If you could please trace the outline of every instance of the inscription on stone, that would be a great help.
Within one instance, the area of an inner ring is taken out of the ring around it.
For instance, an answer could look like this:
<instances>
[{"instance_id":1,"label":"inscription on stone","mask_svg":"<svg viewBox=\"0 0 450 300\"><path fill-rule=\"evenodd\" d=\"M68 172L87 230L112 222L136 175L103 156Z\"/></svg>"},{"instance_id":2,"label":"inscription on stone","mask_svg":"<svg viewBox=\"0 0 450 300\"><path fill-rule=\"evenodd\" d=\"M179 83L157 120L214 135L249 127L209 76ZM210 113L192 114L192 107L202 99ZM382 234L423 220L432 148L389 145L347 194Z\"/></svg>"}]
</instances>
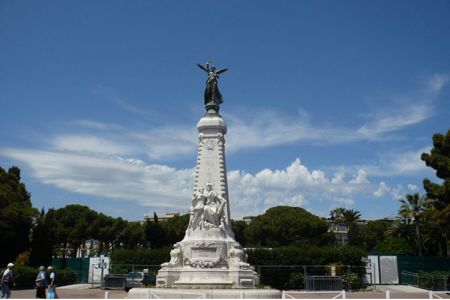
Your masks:
<instances>
[{"instance_id":1,"label":"inscription on stone","mask_svg":"<svg viewBox=\"0 0 450 300\"><path fill-rule=\"evenodd\" d=\"M196 248L192 248L192 257L195 258L200 258L205 259L203 258L216 259L217 257L217 248L211 248L201 247L203 248L197 247Z\"/></svg>"}]
</instances>

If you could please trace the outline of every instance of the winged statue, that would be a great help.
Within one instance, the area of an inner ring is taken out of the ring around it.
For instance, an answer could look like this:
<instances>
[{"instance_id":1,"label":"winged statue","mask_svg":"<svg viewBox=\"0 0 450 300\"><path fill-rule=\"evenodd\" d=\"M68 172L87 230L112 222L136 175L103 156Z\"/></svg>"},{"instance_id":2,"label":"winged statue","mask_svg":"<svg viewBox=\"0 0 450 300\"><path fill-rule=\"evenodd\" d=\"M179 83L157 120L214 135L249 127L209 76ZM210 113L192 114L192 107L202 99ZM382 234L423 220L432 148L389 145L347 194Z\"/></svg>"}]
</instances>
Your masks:
<instances>
[{"instance_id":1,"label":"winged statue","mask_svg":"<svg viewBox=\"0 0 450 300\"><path fill-rule=\"evenodd\" d=\"M208 77L206 82L206 86L204 94L204 105L212 104L219 105L223 102L222 100L222 96L219 90L218 85L218 81L219 75L227 71L227 68L216 71L216 67L209 62L207 62L205 66L201 65L202 64L197 64L199 68L200 68L208 74Z\"/></svg>"}]
</instances>

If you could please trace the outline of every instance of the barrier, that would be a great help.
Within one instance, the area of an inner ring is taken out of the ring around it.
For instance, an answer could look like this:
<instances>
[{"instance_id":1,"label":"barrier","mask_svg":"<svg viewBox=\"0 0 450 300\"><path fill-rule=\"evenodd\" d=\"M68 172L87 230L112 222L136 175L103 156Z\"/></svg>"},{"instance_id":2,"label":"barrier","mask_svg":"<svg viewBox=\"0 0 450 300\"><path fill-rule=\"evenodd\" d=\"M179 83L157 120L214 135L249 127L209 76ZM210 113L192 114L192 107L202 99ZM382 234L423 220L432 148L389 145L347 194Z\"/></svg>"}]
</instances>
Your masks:
<instances>
[{"instance_id":1,"label":"barrier","mask_svg":"<svg viewBox=\"0 0 450 300\"><path fill-rule=\"evenodd\" d=\"M341 291L342 289L342 277L340 276L307 276L306 279L306 285L305 290L308 291Z\"/></svg>"}]
</instances>

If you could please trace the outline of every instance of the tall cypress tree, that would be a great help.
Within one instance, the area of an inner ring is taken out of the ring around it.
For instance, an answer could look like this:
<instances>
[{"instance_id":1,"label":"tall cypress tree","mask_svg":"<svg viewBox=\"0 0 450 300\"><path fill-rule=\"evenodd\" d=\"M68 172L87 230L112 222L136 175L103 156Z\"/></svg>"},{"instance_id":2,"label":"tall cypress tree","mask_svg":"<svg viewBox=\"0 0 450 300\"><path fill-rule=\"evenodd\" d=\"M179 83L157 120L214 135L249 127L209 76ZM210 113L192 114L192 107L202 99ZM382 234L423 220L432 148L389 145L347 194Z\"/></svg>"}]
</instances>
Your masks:
<instances>
[{"instance_id":1,"label":"tall cypress tree","mask_svg":"<svg viewBox=\"0 0 450 300\"><path fill-rule=\"evenodd\" d=\"M423 181L423 186L427 193L427 198L434 200L433 204L440 213L440 222L442 226L442 238L441 245L444 256L447 252L447 242L450 237L450 131L449 129L446 135L440 134L433 134L433 148L430 153L423 153L421 159L425 161L426 165L436 170L436 176L442 180L442 183L435 183L426 178Z\"/></svg>"}]
</instances>

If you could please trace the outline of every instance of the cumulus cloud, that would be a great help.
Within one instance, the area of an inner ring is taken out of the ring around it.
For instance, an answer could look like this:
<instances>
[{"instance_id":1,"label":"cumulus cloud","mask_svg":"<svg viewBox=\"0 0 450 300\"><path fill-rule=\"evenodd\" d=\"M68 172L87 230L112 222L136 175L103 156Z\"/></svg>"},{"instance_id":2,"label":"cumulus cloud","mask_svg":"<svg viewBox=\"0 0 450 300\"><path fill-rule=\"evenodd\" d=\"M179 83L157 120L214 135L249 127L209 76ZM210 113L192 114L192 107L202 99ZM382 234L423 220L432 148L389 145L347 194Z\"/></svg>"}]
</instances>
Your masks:
<instances>
[{"instance_id":1,"label":"cumulus cloud","mask_svg":"<svg viewBox=\"0 0 450 300\"><path fill-rule=\"evenodd\" d=\"M153 207L167 207L185 210L190 206L193 184L194 169L180 169L158 164L148 164L138 159L128 159L118 156L103 156L99 154L66 152L68 151L46 151L0 148L0 155L24 162L29 166L32 176L43 183L76 193L133 202L141 205ZM361 170L349 177L347 181L342 173L333 174L330 178L323 170L310 170L296 158L290 165L281 170L264 169L253 174L238 170L233 170L228 173L230 199L233 219L248 215L255 215L263 212L268 208L278 205L286 205L306 207L316 201L349 207L355 204L353 198L376 192L378 186L369 181L366 174Z\"/></svg>"},{"instance_id":2,"label":"cumulus cloud","mask_svg":"<svg viewBox=\"0 0 450 300\"><path fill-rule=\"evenodd\" d=\"M373 192L373 195L378 198L382 197L388 193L389 193L391 189L387 186L385 182L384 183L383 181L379 183L379 186L377 190Z\"/></svg>"}]
</instances>

